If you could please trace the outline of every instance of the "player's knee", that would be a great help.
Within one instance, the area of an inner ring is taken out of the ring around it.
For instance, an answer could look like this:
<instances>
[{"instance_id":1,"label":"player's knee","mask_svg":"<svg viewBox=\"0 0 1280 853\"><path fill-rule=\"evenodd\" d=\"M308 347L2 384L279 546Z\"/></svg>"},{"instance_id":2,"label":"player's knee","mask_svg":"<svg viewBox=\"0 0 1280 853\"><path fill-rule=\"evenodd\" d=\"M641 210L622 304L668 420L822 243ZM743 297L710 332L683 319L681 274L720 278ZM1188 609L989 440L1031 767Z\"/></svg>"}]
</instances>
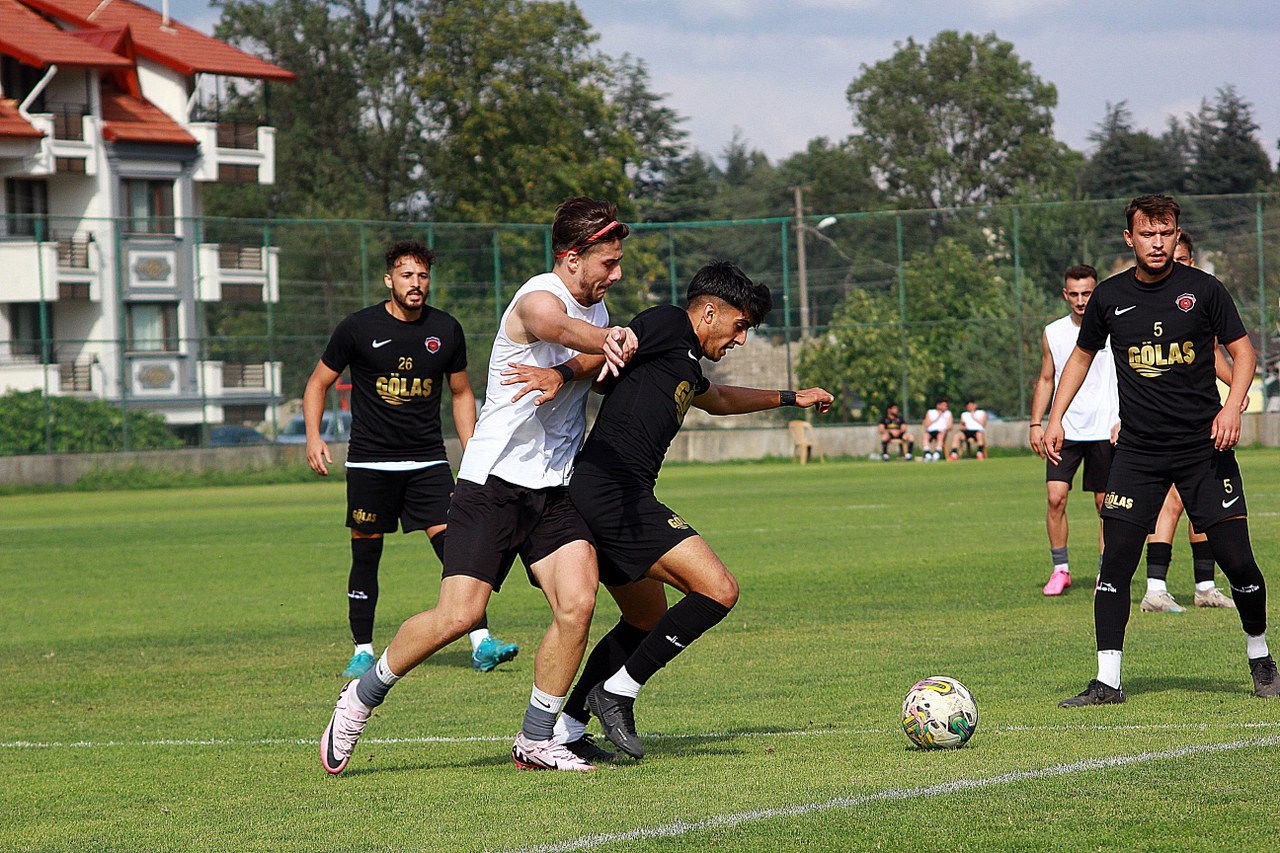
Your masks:
<instances>
[{"instance_id":1,"label":"player's knee","mask_svg":"<svg viewBox=\"0 0 1280 853\"><path fill-rule=\"evenodd\" d=\"M734 607L738 600L739 594L739 588L737 580L729 571L725 570L711 582L707 584L706 589L698 590L708 597L713 599L725 607L730 609Z\"/></svg>"},{"instance_id":2,"label":"player's knee","mask_svg":"<svg viewBox=\"0 0 1280 853\"><path fill-rule=\"evenodd\" d=\"M567 628L584 631L588 629L593 615L595 603L595 593L593 589L589 593L584 590L567 592L558 595L555 610L555 619Z\"/></svg>"},{"instance_id":3,"label":"player's knee","mask_svg":"<svg viewBox=\"0 0 1280 853\"><path fill-rule=\"evenodd\" d=\"M1065 512L1067 504L1067 493L1050 492L1048 495L1048 508L1050 513L1057 514L1061 514Z\"/></svg>"}]
</instances>

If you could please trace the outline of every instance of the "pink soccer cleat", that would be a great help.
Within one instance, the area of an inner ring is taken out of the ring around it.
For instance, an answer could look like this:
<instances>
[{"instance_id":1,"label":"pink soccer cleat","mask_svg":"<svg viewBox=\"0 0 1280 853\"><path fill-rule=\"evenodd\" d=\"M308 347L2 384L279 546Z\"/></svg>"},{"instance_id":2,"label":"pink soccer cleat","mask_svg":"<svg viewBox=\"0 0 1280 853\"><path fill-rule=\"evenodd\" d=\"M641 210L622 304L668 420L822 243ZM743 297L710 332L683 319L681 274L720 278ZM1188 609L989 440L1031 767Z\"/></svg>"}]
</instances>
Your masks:
<instances>
[{"instance_id":1,"label":"pink soccer cleat","mask_svg":"<svg viewBox=\"0 0 1280 853\"><path fill-rule=\"evenodd\" d=\"M516 738L512 748L512 757L515 764L522 769L542 770L543 769L585 771L596 770L595 766L577 755L564 745L552 739L536 741L528 738L521 732Z\"/></svg>"},{"instance_id":2,"label":"pink soccer cleat","mask_svg":"<svg viewBox=\"0 0 1280 853\"><path fill-rule=\"evenodd\" d=\"M368 721L370 713L359 704L354 694L357 681L352 680L342 689L329 724L323 733L320 748L322 763L325 770L332 774L339 774L345 769L356 744Z\"/></svg>"},{"instance_id":3,"label":"pink soccer cleat","mask_svg":"<svg viewBox=\"0 0 1280 853\"><path fill-rule=\"evenodd\" d=\"M1069 571L1060 569L1055 569L1049 580L1043 588L1043 594L1046 596L1057 596L1062 594L1072 583Z\"/></svg>"}]
</instances>

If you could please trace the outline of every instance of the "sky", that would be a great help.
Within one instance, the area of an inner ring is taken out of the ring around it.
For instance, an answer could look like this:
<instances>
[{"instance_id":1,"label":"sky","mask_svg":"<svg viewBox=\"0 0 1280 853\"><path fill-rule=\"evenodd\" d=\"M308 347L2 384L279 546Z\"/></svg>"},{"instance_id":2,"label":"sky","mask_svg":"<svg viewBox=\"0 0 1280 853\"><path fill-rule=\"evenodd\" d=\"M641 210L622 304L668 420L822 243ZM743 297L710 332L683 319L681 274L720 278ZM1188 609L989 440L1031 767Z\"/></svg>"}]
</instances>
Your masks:
<instances>
[{"instance_id":1,"label":"sky","mask_svg":"<svg viewBox=\"0 0 1280 853\"><path fill-rule=\"evenodd\" d=\"M600 37L596 47L613 57L629 54L648 65L652 89L682 116L692 146L717 158L738 132L750 149L760 150L775 162L803 149L815 136L841 140L855 130L845 91L865 66L888 58L908 36L923 44L945 29L998 34L1041 79L1057 86L1054 135L1077 151L1090 151L1089 136L1105 116L1107 103L1126 101L1138 128L1160 135L1172 115L1183 119L1229 83L1252 105L1260 142L1275 163L1280 125L1280 4L1274 0L1166 0L1162 3L1100 0L577 0L577 4ZM173 17L208 33L219 15L202 0L171 0ZM161 0L140 0L158 8Z\"/></svg>"}]
</instances>

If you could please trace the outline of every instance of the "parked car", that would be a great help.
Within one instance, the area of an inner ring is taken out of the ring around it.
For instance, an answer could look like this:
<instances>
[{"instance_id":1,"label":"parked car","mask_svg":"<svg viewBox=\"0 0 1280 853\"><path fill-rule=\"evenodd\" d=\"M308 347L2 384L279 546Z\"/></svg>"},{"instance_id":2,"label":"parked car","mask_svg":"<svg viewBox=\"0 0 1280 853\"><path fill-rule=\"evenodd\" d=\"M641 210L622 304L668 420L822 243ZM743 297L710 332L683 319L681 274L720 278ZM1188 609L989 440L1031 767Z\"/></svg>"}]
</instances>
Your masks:
<instances>
[{"instance_id":1,"label":"parked car","mask_svg":"<svg viewBox=\"0 0 1280 853\"><path fill-rule=\"evenodd\" d=\"M343 443L348 442L351 428L351 416L349 412L341 412L335 413L327 410L322 416L321 429L321 436L327 443ZM303 414L297 414L291 418L275 440L282 444L306 444L305 418Z\"/></svg>"},{"instance_id":2,"label":"parked car","mask_svg":"<svg viewBox=\"0 0 1280 853\"><path fill-rule=\"evenodd\" d=\"M211 427L209 438L209 447L236 447L252 445L271 444L270 440L259 432L247 426L229 425L220 425Z\"/></svg>"}]
</instances>

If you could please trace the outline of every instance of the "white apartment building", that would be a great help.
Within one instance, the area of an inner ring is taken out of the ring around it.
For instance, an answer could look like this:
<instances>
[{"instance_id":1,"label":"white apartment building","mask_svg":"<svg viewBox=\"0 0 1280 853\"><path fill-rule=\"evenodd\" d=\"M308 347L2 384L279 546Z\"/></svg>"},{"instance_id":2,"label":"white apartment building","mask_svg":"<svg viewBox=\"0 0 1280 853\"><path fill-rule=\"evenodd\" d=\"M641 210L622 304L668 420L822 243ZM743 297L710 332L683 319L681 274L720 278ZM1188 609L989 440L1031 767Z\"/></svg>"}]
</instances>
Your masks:
<instances>
[{"instance_id":1,"label":"white apartment building","mask_svg":"<svg viewBox=\"0 0 1280 853\"><path fill-rule=\"evenodd\" d=\"M159 412L180 431L191 433L198 425L263 420L267 410L280 402L280 363L260 356L252 361L210 357L204 342L203 313L216 303L253 301L273 303L278 299L278 252L259 237L219 241L202 223L202 189L217 182L274 183L274 129L260 121L222 122L213 96L232 79L241 86L290 81L295 75L129 0L0 0L0 347L0 393L13 389L85 396Z\"/></svg>"}]
</instances>

